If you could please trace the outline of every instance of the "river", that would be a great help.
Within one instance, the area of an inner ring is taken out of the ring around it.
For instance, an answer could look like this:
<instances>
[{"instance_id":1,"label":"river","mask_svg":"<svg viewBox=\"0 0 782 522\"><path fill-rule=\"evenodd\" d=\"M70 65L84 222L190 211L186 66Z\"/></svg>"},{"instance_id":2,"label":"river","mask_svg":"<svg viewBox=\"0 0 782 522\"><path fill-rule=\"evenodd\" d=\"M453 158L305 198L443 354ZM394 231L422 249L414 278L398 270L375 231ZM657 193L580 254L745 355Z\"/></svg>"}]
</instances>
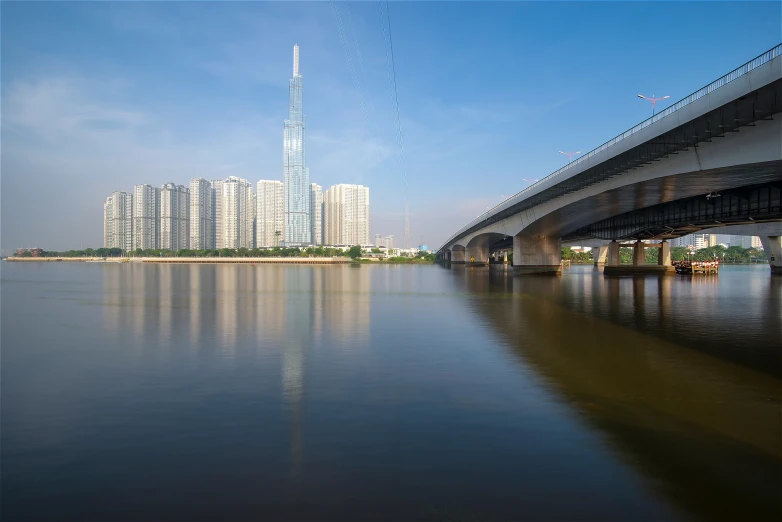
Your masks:
<instances>
[{"instance_id":1,"label":"river","mask_svg":"<svg viewBox=\"0 0 782 522\"><path fill-rule=\"evenodd\" d=\"M244 266L59 263L2 263L2 515L11 520L782 520L782 278L770 277L767 266L721 267L719 276L606 278L590 265L566 268L561 277L513 277L503 269L427 266Z\"/></svg>"}]
</instances>

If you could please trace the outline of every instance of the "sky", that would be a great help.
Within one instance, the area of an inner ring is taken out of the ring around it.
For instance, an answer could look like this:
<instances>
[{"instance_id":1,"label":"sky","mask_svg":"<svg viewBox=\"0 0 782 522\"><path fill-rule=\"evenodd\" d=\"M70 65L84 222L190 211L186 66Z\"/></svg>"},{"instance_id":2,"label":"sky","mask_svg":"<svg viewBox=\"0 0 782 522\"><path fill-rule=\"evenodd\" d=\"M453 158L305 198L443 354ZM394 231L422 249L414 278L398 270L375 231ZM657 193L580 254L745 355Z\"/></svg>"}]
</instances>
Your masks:
<instances>
[{"instance_id":1,"label":"sky","mask_svg":"<svg viewBox=\"0 0 782 522\"><path fill-rule=\"evenodd\" d=\"M370 236L393 234L401 247L406 201L411 213L411 243L436 247L466 222L568 162L558 150L587 152L652 115L650 105L635 95L666 96L673 103L781 42L782 12L779 2L399 2L345 2L1 2L0 7L0 147L0 249L5 256L15 248L36 246L49 250L102 246L103 200L115 190L131 191L135 184L189 183L190 178L223 179L233 174L251 181L282 179L282 142L294 43L299 43L307 133L307 160L311 181L326 187L339 183L359 183L370 187ZM392 74L396 77L401 145L397 126Z\"/></svg>"}]
</instances>

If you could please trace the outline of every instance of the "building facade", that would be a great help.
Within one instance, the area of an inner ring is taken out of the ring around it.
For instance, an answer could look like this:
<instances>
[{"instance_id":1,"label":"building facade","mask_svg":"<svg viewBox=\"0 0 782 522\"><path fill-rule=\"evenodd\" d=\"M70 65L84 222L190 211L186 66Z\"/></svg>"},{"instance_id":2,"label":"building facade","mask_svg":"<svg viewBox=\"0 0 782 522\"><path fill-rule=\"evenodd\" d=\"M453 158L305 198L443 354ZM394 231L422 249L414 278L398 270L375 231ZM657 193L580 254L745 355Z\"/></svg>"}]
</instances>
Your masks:
<instances>
[{"instance_id":1,"label":"building facade","mask_svg":"<svg viewBox=\"0 0 782 522\"><path fill-rule=\"evenodd\" d=\"M214 222L212 185L208 180L201 178L195 178L190 181L189 213L189 248L198 250L211 249L215 248L213 232Z\"/></svg>"},{"instance_id":2,"label":"building facade","mask_svg":"<svg viewBox=\"0 0 782 522\"><path fill-rule=\"evenodd\" d=\"M255 244L256 248L275 247L279 246L284 240L284 194L283 183L279 181L261 180L256 183L255 207L256 205Z\"/></svg>"},{"instance_id":3,"label":"building facade","mask_svg":"<svg viewBox=\"0 0 782 522\"><path fill-rule=\"evenodd\" d=\"M133 197L131 193L118 191L109 196L104 203L104 247L109 248L119 248L125 251L129 250L133 248L132 237Z\"/></svg>"},{"instance_id":4,"label":"building facade","mask_svg":"<svg viewBox=\"0 0 782 522\"><path fill-rule=\"evenodd\" d=\"M190 193L189 188L169 182L161 186L159 194L159 222L158 226L159 248L169 250L189 249Z\"/></svg>"},{"instance_id":5,"label":"building facade","mask_svg":"<svg viewBox=\"0 0 782 522\"><path fill-rule=\"evenodd\" d=\"M211 196L212 200L213 218L211 223L212 235L215 249L220 249L225 248L225 233L224 222L223 199L223 180L214 180L210 182L212 189Z\"/></svg>"},{"instance_id":6,"label":"building facade","mask_svg":"<svg viewBox=\"0 0 782 522\"><path fill-rule=\"evenodd\" d=\"M312 226L311 239L313 245L323 245L323 194L322 187L315 183L311 183L310 198L311 222Z\"/></svg>"},{"instance_id":7,"label":"building facade","mask_svg":"<svg viewBox=\"0 0 782 522\"><path fill-rule=\"evenodd\" d=\"M254 244L253 230L255 213L252 202L253 196L251 184L246 180L232 176L221 183L221 200L218 206L222 209L222 216L221 223L224 247L232 249L241 248L253 248Z\"/></svg>"},{"instance_id":8,"label":"building facade","mask_svg":"<svg viewBox=\"0 0 782 522\"><path fill-rule=\"evenodd\" d=\"M295 44L293 60L293 75L289 83L289 112L284 124L283 178L284 188L284 209L285 217L284 228L285 246L304 246L312 244L311 232L310 191L309 172L306 166L305 141L305 128L302 99L302 77L299 73L299 47Z\"/></svg>"},{"instance_id":9,"label":"building facade","mask_svg":"<svg viewBox=\"0 0 782 522\"><path fill-rule=\"evenodd\" d=\"M159 195L159 189L148 185L135 185L132 201L132 249L154 249L159 248L158 243L158 223L159 215L158 211Z\"/></svg>"},{"instance_id":10,"label":"building facade","mask_svg":"<svg viewBox=\"0 0 782 522\"><path fill-rule=\"evenodd\" d=\"M366 186L341 184L330 187L323 195L323 223L324 244L336 246L369 245L369 190Z\"/></svg>"}]
</instances>

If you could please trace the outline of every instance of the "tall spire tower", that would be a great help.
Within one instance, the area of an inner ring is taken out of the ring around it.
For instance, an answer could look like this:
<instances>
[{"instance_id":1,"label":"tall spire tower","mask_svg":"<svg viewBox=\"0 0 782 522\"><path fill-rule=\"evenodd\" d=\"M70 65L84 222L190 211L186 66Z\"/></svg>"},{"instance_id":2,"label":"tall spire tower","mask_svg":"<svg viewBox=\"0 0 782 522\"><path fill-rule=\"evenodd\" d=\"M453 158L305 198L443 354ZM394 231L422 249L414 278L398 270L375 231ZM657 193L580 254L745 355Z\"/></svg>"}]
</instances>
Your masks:
<instances>
[{"instance_id":1,"label":"tall spire tower","mask_svg":"<svg viewBox=\"0 0 782 522\"><path fill-rule=\"evenodd\" d=\"M293 53L293 75L289 83L289 113L284 125L284 163L283 170L285 223L284 230L285 246L306 246L312 244L311 231L310 189L309 172L306 166L305 147L305 127L302 104L302 77L299 73L299 46L294 44Z\"/></svg>"}]
</instances>

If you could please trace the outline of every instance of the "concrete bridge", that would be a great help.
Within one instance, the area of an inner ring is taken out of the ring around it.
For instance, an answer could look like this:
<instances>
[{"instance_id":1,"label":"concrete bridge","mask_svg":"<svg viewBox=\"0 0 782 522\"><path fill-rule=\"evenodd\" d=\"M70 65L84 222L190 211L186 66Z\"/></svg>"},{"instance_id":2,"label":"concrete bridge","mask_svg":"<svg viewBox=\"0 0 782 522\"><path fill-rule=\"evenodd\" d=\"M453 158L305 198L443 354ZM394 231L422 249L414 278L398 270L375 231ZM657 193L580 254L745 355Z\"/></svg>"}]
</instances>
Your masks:
<instances>
[{"instance_id":1,"label":"concrete bridge","mask_svg":"<svg viewBox=\"0 0 782 522\"><path fill-rule=\"evenodd\" d=\"M588 246L592 241L605 248L606 267L618 266L618 241L636 241L636 263L641 266L645 239L663 240L659 267L644 267L645 271L670 271L669 239L720 226L720 233L760 235L773 273L782 273L781 227L754 228L757 224L782 223L782 110L782 45L779 45L533 184L464 226L446 241L437 252L440 260L475 265L487 265L491 251L512 246L514 274L558 274L561 269L561 247L563 242Z\"/></svg>"}]
</instances>

